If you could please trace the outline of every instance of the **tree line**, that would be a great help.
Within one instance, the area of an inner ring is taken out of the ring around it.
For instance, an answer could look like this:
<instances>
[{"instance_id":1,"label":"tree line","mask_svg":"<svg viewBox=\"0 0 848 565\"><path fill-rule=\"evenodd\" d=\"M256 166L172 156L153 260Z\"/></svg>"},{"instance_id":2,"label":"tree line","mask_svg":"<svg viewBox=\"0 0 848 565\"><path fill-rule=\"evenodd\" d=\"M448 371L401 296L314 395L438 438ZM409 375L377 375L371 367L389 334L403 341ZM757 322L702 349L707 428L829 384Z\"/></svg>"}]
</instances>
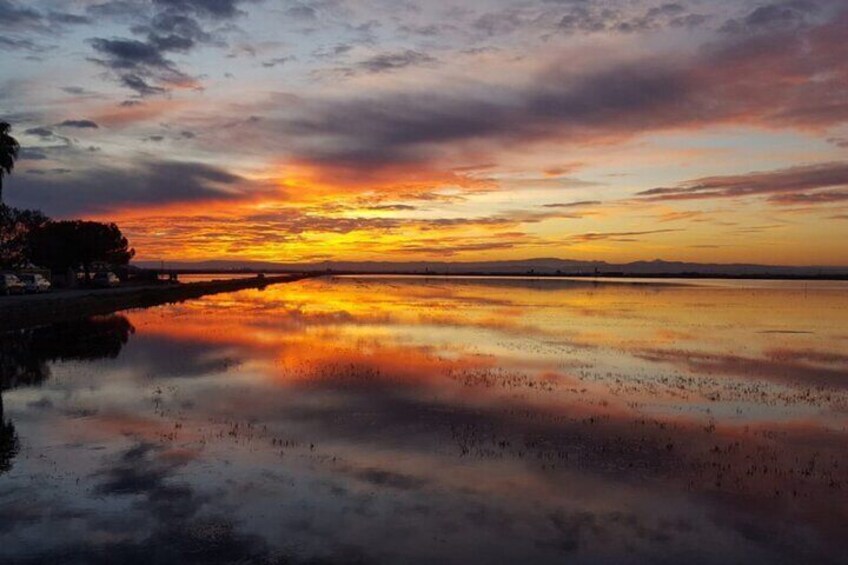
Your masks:
<instances>
[{"instance_id":1,"label":"tree line","mask_svg":"<svg viewBox=\"0 0 848 565\"><path fill-rule=\"evenodd\" d=\"M13 270L26 268L32 265L49 269L55 273L64 273L70 270L82 269L87 279L96 264L127 265L135 253L116 224L81 220L52 220L38 210L25 210L13 208L3 203L3 177L11 174L21 146L11 135L11 126L5 122L0 122L0 270Z\"/></svg>"}]
</instances>

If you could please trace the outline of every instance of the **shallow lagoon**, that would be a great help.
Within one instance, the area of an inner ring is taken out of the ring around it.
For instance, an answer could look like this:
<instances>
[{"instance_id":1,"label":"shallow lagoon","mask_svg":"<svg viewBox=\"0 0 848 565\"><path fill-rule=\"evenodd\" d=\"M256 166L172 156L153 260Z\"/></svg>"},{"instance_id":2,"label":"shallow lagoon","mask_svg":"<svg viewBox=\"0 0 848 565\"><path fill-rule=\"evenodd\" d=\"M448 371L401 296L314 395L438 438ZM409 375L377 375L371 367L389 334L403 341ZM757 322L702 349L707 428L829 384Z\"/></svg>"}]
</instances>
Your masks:
<instances>
[{"instance_id":1,"label":"shallow lagoon","mask_svg":"<svg viewBox=\"0 0 848 565\"><path fill-rule=\"evenodd\" d=\"M0 430L0 563L274 563L278 562L497 563L787 562L845 562L848 557L848 290L846 283L595 283L577 280L383 277L337 277L269 287L1 336L3 426Z\"/></svg>"}]
</instances>

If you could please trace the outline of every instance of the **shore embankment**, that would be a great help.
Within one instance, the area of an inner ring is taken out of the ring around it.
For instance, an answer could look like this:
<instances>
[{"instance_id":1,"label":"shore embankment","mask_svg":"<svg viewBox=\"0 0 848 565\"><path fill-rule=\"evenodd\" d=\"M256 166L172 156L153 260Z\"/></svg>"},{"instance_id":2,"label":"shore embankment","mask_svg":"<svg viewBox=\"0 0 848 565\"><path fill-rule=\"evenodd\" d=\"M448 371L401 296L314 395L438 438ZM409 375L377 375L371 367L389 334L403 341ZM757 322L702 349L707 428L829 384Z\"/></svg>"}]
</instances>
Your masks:
<instances>
[{"instance_id":1,"label":"shore embankment","mask_svg":"<svg viewBox=\"0 0 848 565\"><path fill-rule=\"evenodd\" d=\"M173 284L166 283L102 289L80 289L60 291L36 295L0 297L0 332L56 323L88 316L103 315L122 310L148 307L198 298L207 295L264 287L275 284L286 283L317 276L313 274L289 274L277 276L256 277Z\"/></svg>"}]
</instances>

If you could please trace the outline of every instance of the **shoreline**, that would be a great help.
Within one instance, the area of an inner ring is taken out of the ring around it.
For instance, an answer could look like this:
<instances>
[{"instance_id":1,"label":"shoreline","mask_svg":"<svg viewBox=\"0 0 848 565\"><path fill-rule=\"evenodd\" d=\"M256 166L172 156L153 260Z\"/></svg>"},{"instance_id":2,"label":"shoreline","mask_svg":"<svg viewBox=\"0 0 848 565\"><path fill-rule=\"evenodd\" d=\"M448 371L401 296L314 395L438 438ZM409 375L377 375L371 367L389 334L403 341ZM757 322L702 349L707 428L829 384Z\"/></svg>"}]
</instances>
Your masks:
<instances>
[{"instance_id":1,"label":"shoreline","mask_svg":"<svg viewBox=\"0 0 848 565\"><path fill-rule=\"evenodd\" d=\"M299 273L309 273L315 276L394 276L455 278L462 277L497 278L540 278L563 279L641 279L724 280L780 281L848 281L848 273L812 274L703 273L697 272L600 272L596 273L584 272L567 272L487 271L453 271L371 270L320 270L304 271L236 269L228 270L206 269L175 269L171 271L181 276L212 275L230 276L235 275L254 275L260 272L270 276Z\"/></svg>"},{"instance_id":2,"label":"shoreline","mask_svg":"<svg viewBox=\"0 0 848 565\"><path fill-rule=\"evenodd\" d=\"M198 298L208 295L238 291L297 281L318 276L314 274L299 273L275 276L229 279L173 284L162 284L101 289L89 289L13 297L0 297L0 333L45 325L91 316L104 315L127 309L144 308Z\"/></svg>"}]
</instances>

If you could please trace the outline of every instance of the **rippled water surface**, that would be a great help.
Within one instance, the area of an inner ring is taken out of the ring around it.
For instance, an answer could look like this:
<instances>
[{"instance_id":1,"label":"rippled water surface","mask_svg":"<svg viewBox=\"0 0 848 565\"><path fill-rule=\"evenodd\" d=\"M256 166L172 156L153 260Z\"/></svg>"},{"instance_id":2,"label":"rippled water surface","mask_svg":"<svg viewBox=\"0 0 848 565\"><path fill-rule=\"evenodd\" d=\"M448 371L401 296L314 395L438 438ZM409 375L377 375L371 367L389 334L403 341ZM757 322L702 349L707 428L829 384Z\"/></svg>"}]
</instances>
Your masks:
<instances>
[{"instance_id":1,"label":"rippled water surface","mask_svg":"<svg viewBox=\"0 0 848 565\"><path fill-rule=\"evenodd\" d=\"M559 280L386 278L368 277L308 280L0 336L2 403L0 434L0 563L296 563L300 562L427 563L802 563L848 561L848 286L842 283L606 284Z\"/></svg>"}]
</instances>

